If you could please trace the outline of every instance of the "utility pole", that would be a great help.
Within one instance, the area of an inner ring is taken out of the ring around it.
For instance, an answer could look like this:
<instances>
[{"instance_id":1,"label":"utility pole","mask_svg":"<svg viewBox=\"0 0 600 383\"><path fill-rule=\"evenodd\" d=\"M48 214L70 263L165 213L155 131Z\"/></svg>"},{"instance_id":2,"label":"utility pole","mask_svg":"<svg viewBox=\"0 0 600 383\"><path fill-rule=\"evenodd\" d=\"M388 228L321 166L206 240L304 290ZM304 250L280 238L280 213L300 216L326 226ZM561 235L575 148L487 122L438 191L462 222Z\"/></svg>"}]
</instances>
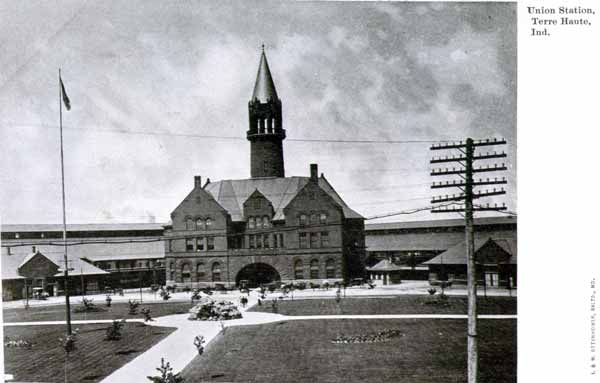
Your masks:
<instances>
[{"instance_id":1,"label":"utility pole","mask_svg":"<svg viewBox=\"0 0 600 383\"><path fill-rule=\"evenodd\" d=\"M487 190L483 192L474 192L474 187L488 185L507 184L506 179L484 179L474 180L473 174L494 171L507 171L505 164L475 168L473 165L474 161L501 158L506 158L506 153L488 153L475 154L475 147L507 144L505 140L490 139L473 141L470 137L463 141L433 145L430 150L442 150L457 149L463 154L433 158L431 164L456 162L460 164L461 168L432 169L431 176L441 176L458 175L462 180L445 181L432 184L431 189L454 187L458 188L463 192L457 195L434 197L430 203L455 203L460 206L453 205L432 209L432 213L464 213L465 223L465 237L467 268L468 312L467 348L468 368L468 383L477 383L479 379L478 358L477 307L477 276L476 261L474 251L474 238L473 217L474 211L497 211L506 210L506 205L484 206L474 206L473 200L484 197L507 194L504 189ZM461 201L464 201L464 205L460 205Z\"/></svg>"}]
</instances>

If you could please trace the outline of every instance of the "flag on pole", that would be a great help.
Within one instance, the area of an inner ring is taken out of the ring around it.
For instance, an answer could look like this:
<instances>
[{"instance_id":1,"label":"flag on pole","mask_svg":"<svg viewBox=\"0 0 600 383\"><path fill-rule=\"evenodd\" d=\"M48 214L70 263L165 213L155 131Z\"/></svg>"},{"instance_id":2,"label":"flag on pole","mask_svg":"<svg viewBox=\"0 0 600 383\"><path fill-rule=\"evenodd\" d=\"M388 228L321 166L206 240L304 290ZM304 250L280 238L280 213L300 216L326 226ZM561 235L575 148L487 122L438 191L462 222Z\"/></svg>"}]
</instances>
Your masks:
<instances>
[{"instance_id":1,"label":"flag on pole","mask_svg":"<svg viewBox=\"0 0 600 383\"><path fill-rule=\"evenodd\" d=\"M62 78L59 77L61 89L62 98L65 106L67 110L70 110L71 108L70 100L67 95L65 90L64 85L62 81Z\"/></svg>"}]
</instances>

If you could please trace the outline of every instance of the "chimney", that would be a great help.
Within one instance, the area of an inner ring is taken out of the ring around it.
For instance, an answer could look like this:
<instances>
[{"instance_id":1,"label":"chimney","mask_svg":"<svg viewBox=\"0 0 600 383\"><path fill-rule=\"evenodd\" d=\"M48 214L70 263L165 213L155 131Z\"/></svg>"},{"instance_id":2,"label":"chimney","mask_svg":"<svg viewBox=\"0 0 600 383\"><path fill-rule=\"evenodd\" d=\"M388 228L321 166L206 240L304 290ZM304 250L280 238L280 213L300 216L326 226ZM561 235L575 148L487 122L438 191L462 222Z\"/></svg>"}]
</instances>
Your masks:
<instances>
[{"instance_id":1,"label":"chimney","mask_svg":"<svg viewBox=\"0 0 600 383\"><path fill-rule=\"evenodd\" d=\"M316 164L310 164L310 180L313 182L318 182L318 165Z\"/></svg>"},{"instance_id":2,"label":"chimney","mask_svg":"<svg viewBox=\"0 0 600 383\"><path fill-rule=\"evenodd\" d=\"M201 176L195 176L194 179L194 185L195 189L197 187L202 187L201 182Z\"/></svg>"}]
</instances>

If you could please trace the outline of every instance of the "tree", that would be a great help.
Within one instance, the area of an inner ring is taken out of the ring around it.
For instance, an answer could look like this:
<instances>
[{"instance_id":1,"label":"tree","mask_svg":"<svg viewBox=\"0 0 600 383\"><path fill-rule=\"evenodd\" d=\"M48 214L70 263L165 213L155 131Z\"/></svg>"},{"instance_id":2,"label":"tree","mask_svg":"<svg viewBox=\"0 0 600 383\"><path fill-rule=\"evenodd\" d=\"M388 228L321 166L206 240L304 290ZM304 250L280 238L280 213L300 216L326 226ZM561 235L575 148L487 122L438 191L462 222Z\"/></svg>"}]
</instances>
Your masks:
<instances>
[{"instance_id":1,"label":"tree","mask_svg":"<svg viewBox=\"0 0 600 383\"><path fill-rule=\"evenodd\" d=\"M154 383L184 383L184 379L180 375L179 373L175 374L173 373L173 369L168 361L165 365L164 358L161 358L161 366L155 369L161 374L158 376L153 376L155 377L148 376L147 379Z\"/></svg>"}]
</instances>

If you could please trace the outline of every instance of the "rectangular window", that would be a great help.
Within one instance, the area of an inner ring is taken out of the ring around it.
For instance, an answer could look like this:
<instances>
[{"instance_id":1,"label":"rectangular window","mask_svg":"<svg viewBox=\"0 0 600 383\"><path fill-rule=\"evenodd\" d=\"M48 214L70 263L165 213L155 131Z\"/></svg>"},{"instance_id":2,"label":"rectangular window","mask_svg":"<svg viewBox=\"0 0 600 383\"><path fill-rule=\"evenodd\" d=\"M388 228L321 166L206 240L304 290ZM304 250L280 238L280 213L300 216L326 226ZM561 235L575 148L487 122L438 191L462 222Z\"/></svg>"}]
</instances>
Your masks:
<instances>
[{"instance_id":1,"label":"rectangular window","mask_svg":"<svg viewBox=\"0 0 600 383\"><path fill-rule=\"evenodd\" d=\"M197 252L204 251L204 238L202 237L198 237L200 238L196 238L196 250Z\"/></svg>"},{"instance_id":2,"label":"rectangular window","mask_svg":"<svg viewBox=\"0 0 600 383\"><path fill-rule=\"evenodd\" d=\"M307 235L307 233L299 233L299 248L308 248Z\"/></svg>"},{"instance_id":3,"label":"rectangular window","mask_svg":"<svg viewBox=\"0 0 600 383\"><path fill-rule=\"evenodd\" d=\"M320 233L312 232L310 234L310 246L311 248L315 248L319 247L319 238L318 234Z\"/></svg>"},{"instance_id":4,"label":"rectangular window","mask_svg":"<svg viewBox=\"0 0 600 383\"><path fill-rule=\"evenodd\" d=\"M192 251L194 250L194 246L193 241L192 239L186 239L186 251Z\"/></svg>"},{"instance_id":5,"label":"rectangular window","mask_svg":"<svg viewBox=\"0 0 600 383\"><path fill-rule=\"evenodd\" d=\"M173 251L173 240L168 240L168 251L171 252ZM8 248L9 250L11 249L9 248ZM9 253L10 255L10 250Z\"/></svg>"},{"instance_id":6,"label":"rectangular window","mask_svg":"<svg viewBox=\"0 0 600 383\"><path fill-rule=\"evenodd\" d=\"M285 247L284 242L284 235L285 234L281 233L279 235L279 247L283 248Z\"/></svg>"},{"instance_id":7,"label":"rectangular window","mask_svg":"<svg viewBox=\"0 0 600 383\"><path fill-rule=\"evenodd\" d=\"M329 233L327 232L321 232L321 247L328 247L329 245Z\"/></svg>"},{"instance_id":8,"label":"rectangular window","mask_svg":"<svg viewBox=\"0 0 600 383\"><path fill-rule=\"evenodd\" d=\"M279 234L275 233L273 235L273 248L278 248L278 235Z\"/></svg>"},{"instance_id":9,"label":"rectangular window","mask_svg":"<svg viewBox=\"0 0 600 383\"><path fill-rule=\"evenodd\" d=\"M256 238L256 246L258 249L262 248L262 235L257 235Z\"/></svg>"},{"instance_id":10,"label":"rectangular window","mask_svg":"<svg viewBox=\"0 0 600 383\"><path fill-rule=\"evenodd\" d=\"M270 248L269 238L269 234L264 234L263 238L264 248Z\"/></svg>"},{"instance_id":11,"label":"rectangular window","mask_svg":"<svg viewBox=\"0 0 600 383\"><path fill-rule=\"evenodd\" d=\"M253 235L249 235L249 248L255 248L255 236Z\"/></svg>"},{"instance_id":12,"label":"rectangular window","mask_svg":"<svg viewBox=\"0 0 600 383\"><path fill-rule=\"evenodd\" d=\"M207 250L214 250L214 237L208 237L207 240Z\"/></svg>"}]
</instances>

